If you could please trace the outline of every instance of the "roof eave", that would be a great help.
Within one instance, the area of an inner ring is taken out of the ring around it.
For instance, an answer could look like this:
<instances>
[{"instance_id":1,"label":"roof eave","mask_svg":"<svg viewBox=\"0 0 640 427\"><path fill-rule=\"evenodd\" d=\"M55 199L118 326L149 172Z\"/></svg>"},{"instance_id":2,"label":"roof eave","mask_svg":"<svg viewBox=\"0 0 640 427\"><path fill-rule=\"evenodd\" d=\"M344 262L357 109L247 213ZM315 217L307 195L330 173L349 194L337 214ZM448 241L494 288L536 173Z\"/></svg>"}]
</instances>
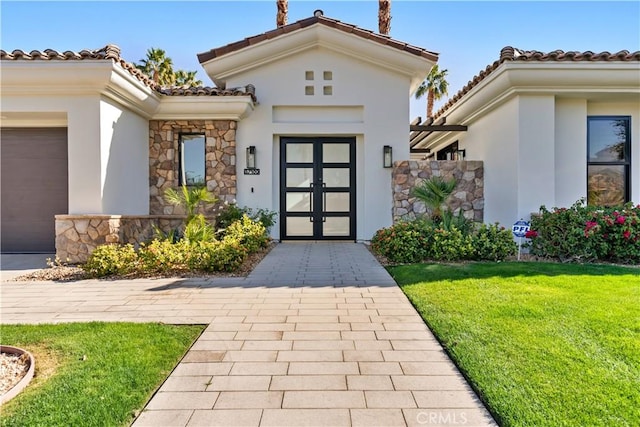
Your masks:
<instances>
[{"instance_id":1,"label":"roof eave","mask_svg":"<svg viewBox=\"0 0 640 427\"><path fill-rule=\"evenodd\" d=\"M272 62L286 58L299 52L320 46L335 51L363 60L374 65L390 69L410 76L412 81L411 90L415 90L422 81L430 69L437 60L437 54L417 54L388 45L384 45L375 41L352 35L346 32L322 25L306 26L296 31L280 35L276 38L268 39L205 61L202 66L218 87L225 87L227 80L234 75L264 66Z\"/></svg>"},{"instance_id":2,"label":"roof eave","mask_svg":"<svg viewBox=\"0 0 640 427\"><path fill-rule=\"evenodd\" d=\"M501 64L488 76L449 106L438 118L446 117L448 122L469 126L480 117L485 115L516 95L552 95L570 97L601 97L607 94L611 96L640 95L640 62L506 62ZM438 132L428 136L413 148L426 148L434 146L449 136L451 132Z\"/></svg>"}]
</instances>

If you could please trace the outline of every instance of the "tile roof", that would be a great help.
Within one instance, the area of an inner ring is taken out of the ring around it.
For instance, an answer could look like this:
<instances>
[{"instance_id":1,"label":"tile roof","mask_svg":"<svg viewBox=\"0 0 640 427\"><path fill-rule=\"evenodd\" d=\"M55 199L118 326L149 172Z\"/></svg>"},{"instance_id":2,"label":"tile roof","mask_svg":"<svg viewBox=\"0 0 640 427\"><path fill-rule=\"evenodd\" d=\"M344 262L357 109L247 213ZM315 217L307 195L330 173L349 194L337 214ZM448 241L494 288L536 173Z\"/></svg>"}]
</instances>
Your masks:
<instances>
[{"instance_id":1,"label":"tile roof","mask_svg":"<svg viewBox=\"0 0 640 427\"><path fill-rule=\"evenodd\" d=\"M405 51L412 54L426 58L433 61L437 61L438 57L437 53L399 41L387 36L330 18L321 15L307 18L295 22L258 35L252 36L239 41L198 54L198 59L201 64L210 60L264 41L314 25L319 24L361 37L381 44Z\"/></svg>"},{"instance_id":2,"label":"tile roof","mask_svg":"<svg viewBox=\"0 0 640 427\"><path fill-rule=\"evenodd\" d=\"M43 51L34 50L27 52L18 49L8 52L4 50L0 50L0 60L32 60L55 61L98 60L112 61L120 66L141 82L158 93L169 96L251 96L254 102L256 101L255 88L252 84L245 87L225 90L214 87L197 87L193 88L173 87L161 87L134 65L120 57L120 49L118 46L109 44L102 48L94 50L82 50L78 52L70 51L59 52L52 49L47 49Z\"/></svg>"},{"instance_id":3,"label":"tile roof","mask_svg":"<svg viewBox=\"0 0 640 427\"><path fill-rule=\"evenodd\" d=\"M255 87L250 84L249 85L242 87L226 89L222 89L215 87L177 87L161 88L157 89L159 93L169 96L242 96L251 95L255 102Z\"/></svg>"},{"instance_id":4,"label":"tile roof","mask_svg":"<svg viewBox=\"0 0 640 427\"><path fill-rule=\"evenodd\" d=\"M471 80L459 91L452 97L435 113L433 118L437 119L440 117L460 99L469 92L503 63L511 61L518 62L622 62L640 61L640 51L631 52L624 50L614 53L606 52L596 53L589 51L582 52L557 50L546 53L534 50L526 51L508 46L500 50L500 58L489 65Z\"/></svg>"}]
</instances>

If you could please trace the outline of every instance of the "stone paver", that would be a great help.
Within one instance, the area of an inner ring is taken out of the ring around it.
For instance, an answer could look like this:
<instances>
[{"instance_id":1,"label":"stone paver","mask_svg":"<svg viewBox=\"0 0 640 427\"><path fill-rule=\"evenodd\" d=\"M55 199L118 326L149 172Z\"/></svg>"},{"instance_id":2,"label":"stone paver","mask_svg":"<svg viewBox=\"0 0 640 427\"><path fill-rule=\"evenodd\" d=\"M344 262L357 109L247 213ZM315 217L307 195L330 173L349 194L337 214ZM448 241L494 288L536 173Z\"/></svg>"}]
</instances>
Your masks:
<instances>
[{"instance_id":1,"label":"stone paver","mask_svg":"<svg viewBox=\"0 0 640 427\"><path fill-rule=\"evenodd\" d=\"M248 278L141 279L126 281L107 281L90 280L68 283L3 283L1 287L0 311L2 324L103 320L108 321L164 322L174 324L204 323L208 326L136 420L133 426L233 426L320 425L331 426L386 425L496 425L493 420L404 295L388 274L360 243L284 243L276 246Z\"/></svg>"}]
</instances>

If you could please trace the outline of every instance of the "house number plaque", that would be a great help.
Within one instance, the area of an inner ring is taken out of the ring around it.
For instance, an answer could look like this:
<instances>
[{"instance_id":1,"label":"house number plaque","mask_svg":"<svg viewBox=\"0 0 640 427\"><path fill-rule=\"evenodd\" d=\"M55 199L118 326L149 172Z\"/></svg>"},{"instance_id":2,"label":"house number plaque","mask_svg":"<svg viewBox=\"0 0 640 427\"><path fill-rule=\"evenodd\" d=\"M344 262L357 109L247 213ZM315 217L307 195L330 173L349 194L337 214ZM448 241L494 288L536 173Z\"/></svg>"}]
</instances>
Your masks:
<instances>
[{"instance_id":1,"label":"house number plaque","mask_svg":"<svg viewBox=\"0 0 640 427\"><path fill-rule=\"evenodd\" d=\"M244 169L244 175L260 175L260 169L256 168L253 168L249 169Z\"/></svg>"}]
</instances>

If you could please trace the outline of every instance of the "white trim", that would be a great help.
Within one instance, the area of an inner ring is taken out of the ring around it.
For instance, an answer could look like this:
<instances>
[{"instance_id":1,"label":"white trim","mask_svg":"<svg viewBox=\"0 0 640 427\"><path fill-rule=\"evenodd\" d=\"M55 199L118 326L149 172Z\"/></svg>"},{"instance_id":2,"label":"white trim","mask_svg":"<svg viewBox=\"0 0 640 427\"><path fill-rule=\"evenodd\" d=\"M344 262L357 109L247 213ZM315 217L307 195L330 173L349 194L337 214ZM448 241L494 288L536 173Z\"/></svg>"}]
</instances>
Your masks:
<instances>
[{"instance_id":1,"label":"white trim","mask_svg":"<svg viewBox=\"0 0 640 427\"><path fill-rule=\"evenodd\" d=\"M152 114L151 119L158 120L232 120L238 121L249 115L255 109L253 99L249 96L166 96L162 98L156 111Z\"/></svg>"}]
</instances>

